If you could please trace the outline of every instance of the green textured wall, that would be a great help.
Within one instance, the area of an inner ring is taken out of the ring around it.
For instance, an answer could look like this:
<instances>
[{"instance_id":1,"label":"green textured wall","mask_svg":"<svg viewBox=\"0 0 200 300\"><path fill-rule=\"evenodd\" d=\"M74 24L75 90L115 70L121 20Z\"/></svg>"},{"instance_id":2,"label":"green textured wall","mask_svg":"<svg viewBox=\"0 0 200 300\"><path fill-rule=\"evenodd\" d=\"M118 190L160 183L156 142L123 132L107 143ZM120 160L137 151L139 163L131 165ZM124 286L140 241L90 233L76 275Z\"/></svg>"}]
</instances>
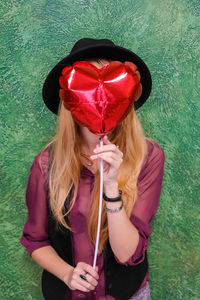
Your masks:
<instances>
[{"instance_id":1,"label":"green textured wall","mask_svg":"<svg viewBox=\"0 0 200 300\"><path fill-rule=\"evenodd\" d=\"M153 79L153 89L150 98L138 112L139 117L147 135L157 140L164 150L166 155L165 170L160 207L152 224L153 230L149 243L150 283L152 300L200 299L200 218L198 182L199 178L198 154L199 146L197 142L199 135L199 111L198 94L200 81L198 77L199 59L199 19L200 9L198 0L109 0L76 0L31 0L1 0L2 14L0 27L2 31L0 46L1 89L0 94L1 130L0 165L1 169L0 228L0 300L31 300L41 300L40 281L41 269L29 257L19 242L27 213L25 202L25 190L30 166L34 157L53 134L55 129L55 118L43 104L41 96L42 85L46 75L55 64L67 54L76 40L83 37L110 38L117 44L131 49L143 58L151 70Z\"/></svg>"}]
</instances>

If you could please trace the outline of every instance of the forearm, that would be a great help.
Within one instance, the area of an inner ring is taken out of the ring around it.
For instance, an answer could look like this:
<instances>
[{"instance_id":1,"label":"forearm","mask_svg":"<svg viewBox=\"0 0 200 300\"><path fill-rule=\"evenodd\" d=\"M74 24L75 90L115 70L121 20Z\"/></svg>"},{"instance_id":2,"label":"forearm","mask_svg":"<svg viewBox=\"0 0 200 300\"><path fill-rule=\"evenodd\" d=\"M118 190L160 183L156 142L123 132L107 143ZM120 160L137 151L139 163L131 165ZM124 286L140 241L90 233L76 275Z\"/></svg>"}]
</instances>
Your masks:
<instances>
[{"instance_id":1,"label":"forearm","mask_svg":"<svg viewBox=\"0 0 200 300\"><path fill-rule=\"evenodd\" d=\"M47 246L37 249L32 252L32 257L38 264L51 273L67 284L68 280L70 276L73 271L74 267L73 267L64 261L57 253L52 246Z\"/></svg>"},{"instance_id":2,"label":"forearm","mask_svg":"<svg viewBox=\"0 0 200 300\"><path fill-rule=\"evenodd\" d=\"M125 211L124 207L118 212L113 213L107 212L107 214L109 237L110 244L113 251L116 256L122 263L128 260L135 252L139 242L139 234L136 228L131 222L128 217ZM119 196L118 188L117 184L113 183L104 187L105 194L111 198ZM121 204L121 202L106 202L106 206L111 209L118 208Z\"/></svg>"}]
</instances>

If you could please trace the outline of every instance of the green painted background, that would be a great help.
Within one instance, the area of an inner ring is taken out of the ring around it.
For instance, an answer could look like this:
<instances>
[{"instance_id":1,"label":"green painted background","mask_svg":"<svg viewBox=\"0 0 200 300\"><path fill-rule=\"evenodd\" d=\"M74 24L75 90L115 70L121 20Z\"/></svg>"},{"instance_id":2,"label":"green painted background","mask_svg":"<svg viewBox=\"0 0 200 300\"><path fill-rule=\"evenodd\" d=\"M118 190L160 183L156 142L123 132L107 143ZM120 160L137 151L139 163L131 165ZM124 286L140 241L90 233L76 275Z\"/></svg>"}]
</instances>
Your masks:
<instances>
[{"instance_id":1,"label":"green painted background","mask_svg":"<svg viewBox=\"0 0 200 300\"><path fill-rule=\"evenodd\" d=\"M142 123L147 135L157 140L164 150L166 155L165 170L160 207L152 224L153 230L149 243L150 283L152 300L200 299L200 244L199 171L198 159L199 151L199 108L198 95L200 79L198 75L199 63L199 27L200 1L196 0L95 0L47 0L1 0L2 13L0 27L2 31L0 46L1 85L0 90L1 133L0 162L1 189L0 204L0 300L41 300L40 282L41 268L31 260L19 242L27 213L25 202L25 192L29 169L34 157L55 132L55 116L49 112L42 102L41 91L44 79L53 66L68 53L76 40L83 37L110 38L117 44L131 49L143 58L151 70L153 81L153 89L150 98L137 113Z\"/></svg>"}]
</instances>

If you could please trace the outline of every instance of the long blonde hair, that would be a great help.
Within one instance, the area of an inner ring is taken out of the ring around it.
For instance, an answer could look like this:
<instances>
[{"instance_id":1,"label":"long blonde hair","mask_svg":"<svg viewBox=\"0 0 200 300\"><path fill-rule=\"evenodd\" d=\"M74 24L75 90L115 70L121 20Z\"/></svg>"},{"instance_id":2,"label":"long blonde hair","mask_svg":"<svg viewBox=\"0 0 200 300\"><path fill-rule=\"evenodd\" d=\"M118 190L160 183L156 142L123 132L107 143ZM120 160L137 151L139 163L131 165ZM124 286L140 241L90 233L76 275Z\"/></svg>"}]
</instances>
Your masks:
<instances>
[{"instance_id":1,"label":"long blonde hair","mask_svg":"<svg viewBox=\"0 0 200 300\"><path fill-rule=\"evenodd\" d=\"M75 122L71 112L66 109L60 100L57 124L57 131L55 136L51 142L47 146L51 146L53 150L53 154L49 171L49 180L48 182L50 207L54 216L58 223L71 230L70 226L65 222L65 216L69 214L73 207L76 200L78 190L82 164L81 163L81 149L83 144L83 140L79 125ZM129 218L132 211L138 195L137 188L137 180L143 164L144 159L147 154L147 138L144 134L143 129L133 107L127 116L112 132L108 134L109 140L114 144L119 145L119 149L123 152L123 162L120 167L118 175L118 185L121 190L124 203L124 208ZM96 238L100 185L100 175L99 170L95 174L93 190L91 196L91 205L87 224L88 234L91 241L95 246ZM104 244L108 237L108 233L107 214L104 208L105 203L103 203L101 227L99 246L99 252L102 251ZM66 212L66 199L73 187L73 192L68 210Z\"/></svg>"}]
</instances>

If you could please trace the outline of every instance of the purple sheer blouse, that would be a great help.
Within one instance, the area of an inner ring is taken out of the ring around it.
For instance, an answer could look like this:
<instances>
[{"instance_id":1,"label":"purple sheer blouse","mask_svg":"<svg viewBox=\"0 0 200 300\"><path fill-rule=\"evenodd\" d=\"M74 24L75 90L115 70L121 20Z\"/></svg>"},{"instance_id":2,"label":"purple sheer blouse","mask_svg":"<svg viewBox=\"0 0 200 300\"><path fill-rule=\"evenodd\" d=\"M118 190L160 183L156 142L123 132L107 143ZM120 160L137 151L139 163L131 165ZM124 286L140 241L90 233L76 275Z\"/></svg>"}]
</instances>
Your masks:
<instances>
[{"instance_id":1,"label":"purple sheer blouse","mask_svg":"<svg viewBox=\"0 0 200 300\"><path fill-rule=\"evenodd\" d=\"M148 238L152 232L152 228L150 224L154 217L158 208L160 199L164 168L165 155L163 150L157 142L147 140L148 148L148 153L145 159L140 173L138 179L138 198L132 212L130 219L133 225L138 229L139 235L139 242L135 253L123 264L128 265L136 265L144 260L144 254L148 244ZM47 188L46 181L48 161L48 150L46 149L38 154L34 159L29 176L26 194L26 202L28 210L28 218L24 226L23 233L20 242L27 250L30 256L34 250L51 244L48 238L48 223ZM89 170L83 166L81 173L79 188L75 204L69 216L69 220L73 231L72 235L75 264L82 260L92 266L94 254L94 248L89 239L87 233L87 223L86 223L94 181L94 174ZM68 292L65 298L73 300L78 299L111 300L116 299L109 295L105 295L105 280L103 266L103 255L102 253L97 256L97 263L99 271L99 279L98 284L95 290L88 293L82 292L77 290ZM140 288L144 287L149 279L148 271ZM116 256L114 257L120 263L121 263Z\"/></svg>"}]
</instances>

